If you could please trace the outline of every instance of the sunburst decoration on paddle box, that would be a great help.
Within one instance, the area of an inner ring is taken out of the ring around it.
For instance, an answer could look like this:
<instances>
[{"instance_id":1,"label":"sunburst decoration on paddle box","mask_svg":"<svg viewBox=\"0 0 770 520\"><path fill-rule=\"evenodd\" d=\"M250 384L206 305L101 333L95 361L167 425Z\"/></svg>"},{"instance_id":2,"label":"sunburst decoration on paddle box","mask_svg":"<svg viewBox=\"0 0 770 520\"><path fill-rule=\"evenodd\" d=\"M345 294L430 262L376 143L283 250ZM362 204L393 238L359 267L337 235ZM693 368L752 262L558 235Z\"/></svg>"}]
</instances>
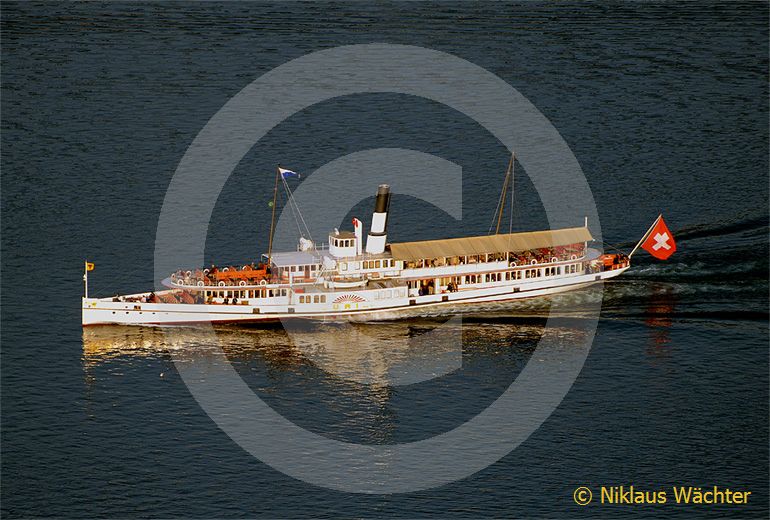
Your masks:
<instances>
[{"instance_id":1,"label":"sunburst decoration on paddle box","mask_svg":"<svg viewBox=\"0 0 770 520\"><path fill-rule=\"evenodd\" d=\"M345 294L335 299L333 303L360 303L366 301L366 299L358 295L352 294Z\"/></svg>"}]
</instances>

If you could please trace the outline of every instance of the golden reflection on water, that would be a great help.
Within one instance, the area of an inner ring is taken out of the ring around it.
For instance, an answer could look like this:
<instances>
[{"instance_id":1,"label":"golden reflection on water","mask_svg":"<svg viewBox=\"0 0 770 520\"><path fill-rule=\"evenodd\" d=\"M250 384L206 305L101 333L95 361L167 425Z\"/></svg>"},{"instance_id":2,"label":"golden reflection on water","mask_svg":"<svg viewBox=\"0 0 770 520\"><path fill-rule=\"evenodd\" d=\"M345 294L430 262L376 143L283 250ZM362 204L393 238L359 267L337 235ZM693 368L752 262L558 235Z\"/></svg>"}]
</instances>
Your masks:
<instances>
[{"instance_id":1,"label":"golden reflection on water","mask_svg":"<svg viewBox=\"0 0 770 520\"><path fill-rule=\"evenodd\" d=\"M211 345L210 330L191 328L157 328L118 326L85 328L83 334L83 363L87 388L95 387L105 371L124 373L128 364L141 372L162 364L161 370L173 370L169 364L192 362L204 367L228 361L252 390L270 401L282 415L302 426L305 408L326 410L335 420L325 425L324 434L340 440L361 439L369 443L387 443L393 440L402 412L392 402L398 384L404 384L404 373L439 377L446 364L435 362L447 355L454 359L456 345L442 340L460 333L460 379L436 380L438 395L452 399L464 394L463 386L468 383L482 388L476 395L484 395L484 388L501 390L501 382L511 382L528 362L543 363L543 358L532 354L545 330L545 320L499 320L458 322L450 320L415 320L373 324L319 325L308 329L287 331L282 328L248 328L224 327L215 329L219 345ZM564 347L549 355L566 359L580 355L580 349L571 348L585 338L581 326L563 325L550 330ZM409 341L427 337L427 341Z\"/></svg>"},{"instance_id":2,"label":"golden reflection on water","mask_svg":"<svg viewBox=\"0 0 770 520\"><path fill-rule=\"evenodd\" d=\"M221 350L233 364L257 361L269 369L291 371L310 364L337 378L372 385L409 384L447 374L461 367L463 353L483 345L495 345L501 348L516 348L522 344L534 346L544 329L544 322L524 323L467 323L457 319L441 319L364 324L320 324L309 327L299 327L248 328L224 327L215 329L218 345L211 343L210 333L206 329L186 328L158 328L131 326L88 327L83 330L83 361L86 369L123 358L165 357L173 350L175 360L194 359L217 355Z\"/></svg>"}]
</instances>

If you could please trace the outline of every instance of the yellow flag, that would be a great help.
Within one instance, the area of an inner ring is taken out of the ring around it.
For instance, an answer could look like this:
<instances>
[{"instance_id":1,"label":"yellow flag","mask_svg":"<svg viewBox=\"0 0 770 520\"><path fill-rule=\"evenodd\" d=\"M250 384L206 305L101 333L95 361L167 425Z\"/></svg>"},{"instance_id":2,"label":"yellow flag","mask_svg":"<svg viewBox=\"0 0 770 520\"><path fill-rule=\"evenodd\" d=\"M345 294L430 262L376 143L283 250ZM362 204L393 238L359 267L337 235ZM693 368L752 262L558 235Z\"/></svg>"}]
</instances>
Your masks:
<instances>
[{"instance_id":1,"label":"yellow flag","mask_svg":"<svg viewBox=\"0 0 770 520\"><path fill-rule=\"evenodd\" d=\"M95 267L95 264L90 262L86 262L86 270L89 271L93 271Z\"/></svg>"}]
</instances>

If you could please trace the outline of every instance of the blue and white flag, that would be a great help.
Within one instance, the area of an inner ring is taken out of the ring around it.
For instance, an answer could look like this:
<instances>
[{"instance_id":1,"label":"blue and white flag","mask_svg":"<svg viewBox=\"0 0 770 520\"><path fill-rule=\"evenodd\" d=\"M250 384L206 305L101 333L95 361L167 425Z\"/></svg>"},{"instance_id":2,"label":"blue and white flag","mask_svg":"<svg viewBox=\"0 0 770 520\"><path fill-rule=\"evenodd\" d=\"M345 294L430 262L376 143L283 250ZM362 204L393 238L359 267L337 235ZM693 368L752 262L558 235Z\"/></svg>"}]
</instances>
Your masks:
<instances>
[{"instance_id":1,"label":"blue and white flag","mask_svg":"<svg viewBox=\"0 0 770 520\"><path fill-rule=\"evenodd\" d=\"M291 170L278 167L279 172L281 175L283 179L285 179L292 176L296 176L297 178L301 178L300 174Z\"/></svg>"}]
</instances>

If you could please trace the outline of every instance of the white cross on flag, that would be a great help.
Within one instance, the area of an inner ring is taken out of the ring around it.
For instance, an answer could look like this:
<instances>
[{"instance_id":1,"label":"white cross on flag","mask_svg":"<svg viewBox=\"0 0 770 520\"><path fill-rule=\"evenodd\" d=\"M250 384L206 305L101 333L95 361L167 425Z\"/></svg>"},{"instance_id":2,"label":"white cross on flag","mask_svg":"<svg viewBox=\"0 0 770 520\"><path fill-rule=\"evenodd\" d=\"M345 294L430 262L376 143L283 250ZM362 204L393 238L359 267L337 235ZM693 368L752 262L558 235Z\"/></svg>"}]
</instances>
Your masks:
<instances>
[{"instance_id":1,"label":"white cross on flag","mask_svg":"<svg viewBox=\"0 0 770 520\"><path fill-rule=\"evenodd\" d=\"M665 260L671 256L676 250L676 245L672 234L666 225L662 217L663 216L659 216L648 236L641 246L644 249L653 256L661 260Z\"/></svg>"}]
</instances>

